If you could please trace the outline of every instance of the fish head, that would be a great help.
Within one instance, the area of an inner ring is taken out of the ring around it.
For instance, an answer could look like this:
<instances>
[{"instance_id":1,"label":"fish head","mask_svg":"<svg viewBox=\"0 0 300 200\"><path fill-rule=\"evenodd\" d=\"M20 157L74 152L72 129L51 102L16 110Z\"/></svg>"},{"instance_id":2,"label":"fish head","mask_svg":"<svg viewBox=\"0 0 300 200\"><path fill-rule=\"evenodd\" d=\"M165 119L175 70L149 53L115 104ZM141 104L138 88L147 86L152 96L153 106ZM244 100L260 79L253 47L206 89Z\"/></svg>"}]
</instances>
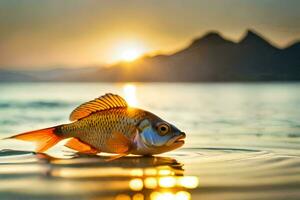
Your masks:
<instances>
[{"instance_id":1,"label":"fish head","mask_svg":"<svg viewBox=\"0 0 300 200\"><path fill-rule=\"evenodd\" d=\"M180 147L184 144L184 138L186 137L185 133L181 131L173 125L157 117L153 118L149 119L145 119L140 122L138 126L139 133L138 134L138 138L137 147L141 150L142 154L149 154L149 155L162 153L176 149Z\"/></svg>"}]
</instances>

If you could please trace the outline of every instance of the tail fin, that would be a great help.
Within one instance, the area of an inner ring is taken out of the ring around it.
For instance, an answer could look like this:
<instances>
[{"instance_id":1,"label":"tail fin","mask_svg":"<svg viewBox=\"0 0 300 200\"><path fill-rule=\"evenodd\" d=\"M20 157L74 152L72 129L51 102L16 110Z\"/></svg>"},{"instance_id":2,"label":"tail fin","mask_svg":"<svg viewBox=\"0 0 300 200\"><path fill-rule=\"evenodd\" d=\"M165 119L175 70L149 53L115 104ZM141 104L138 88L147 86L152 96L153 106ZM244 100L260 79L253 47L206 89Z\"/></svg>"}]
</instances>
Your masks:
<instances>
[{"instance_id":1,"label":"tail fin","mask_svg":"<svg viewBox=\"0 0 300 200\"><path fill-rule=\"evenodd\" d=\"M35 142L37 144L36 151L37 152L43 152L50 148L56 144L61 140L63 139L55 134L55 132L54 132L56 127L49 127L51 128L42 129L19 134L5 139L19 139L19 140Z\"/></svg>"}]
</instances>

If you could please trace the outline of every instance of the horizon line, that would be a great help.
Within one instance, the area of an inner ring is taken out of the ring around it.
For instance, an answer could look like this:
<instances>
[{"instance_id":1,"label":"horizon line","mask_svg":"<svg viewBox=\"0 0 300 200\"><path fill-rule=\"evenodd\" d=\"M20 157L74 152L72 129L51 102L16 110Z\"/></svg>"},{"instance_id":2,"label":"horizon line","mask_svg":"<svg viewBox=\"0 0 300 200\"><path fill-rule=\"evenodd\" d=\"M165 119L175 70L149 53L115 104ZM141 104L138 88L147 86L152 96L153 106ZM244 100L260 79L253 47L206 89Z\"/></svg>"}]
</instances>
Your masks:
<instances>
[{"instance_id":1,"label":"horizon line","mask_svg":"<svg viewBox=\"0 0 300 200\"><path fill-rule=\"evenodd\" d=\"M39 70L43 71L59 69L72 69L95 68L101 68L112 67L119 64L124 63L132 63L140 59L147 57L151 58L158 56L169 56L187 48L192 45L195 41L200 40L204 38L210 34L216 34L225 40L238 44L246 38L249 33L253 33L267 42L274 47L283 50L295 44L300 43L300 39L295 39L285 45L279 45L274 41L265 36L252 28L247 28L244 32L239 39L233 39L226 36L220 31L216 30L211 30L206 32L199 36L194 36L193 39L190 39L189 42L182 47L169 51L165 51L159 50L147 52L143 54L136 59L132 61L126 61L120 60L110 63L92 63L79 65L79 64L74 65L70 64L62 64L56 63L58 64L40 65L35 65L24 67L11 65L9 66L0 66L0 70L19 71L25 70L23 71Z\"/></svg>"}]
</instances>

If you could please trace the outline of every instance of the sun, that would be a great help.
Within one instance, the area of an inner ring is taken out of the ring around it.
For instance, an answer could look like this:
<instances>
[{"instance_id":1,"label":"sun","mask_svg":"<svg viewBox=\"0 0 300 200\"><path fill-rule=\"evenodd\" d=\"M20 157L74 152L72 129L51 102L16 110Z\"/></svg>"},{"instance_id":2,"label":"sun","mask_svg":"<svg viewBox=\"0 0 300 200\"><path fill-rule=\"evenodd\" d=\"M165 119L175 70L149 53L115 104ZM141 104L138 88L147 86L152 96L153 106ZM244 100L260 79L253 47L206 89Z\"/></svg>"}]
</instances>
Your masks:
<instances>
[{"instance_id":1,"label":"sun","mask_svg":"<svg viewBox=\"0 0 300 200\"><path fill-rule=\"evenodd\" d=\"M124 49L121 55L121 60L127 61L129 62L134 60L138 58L141 54L142 53L137 50L139 49L130 48L132 49L128 48L130 49Z\"/></svg>"},{"instance_id":2,"label":"sun","mask_svg":"<svg viewBox=\"0 0 300 200\"><path fill-rule=\"evenodd\" d=\"M111 61L114 62L118 62L122 61L127 62L131 62L137 59L143 55L146 51L146 49L144 45L141 41L127 39L126 41L125 39L121 41L115 41L113 45L112 44L111 55Z\"/></svg>"}]
</instances>

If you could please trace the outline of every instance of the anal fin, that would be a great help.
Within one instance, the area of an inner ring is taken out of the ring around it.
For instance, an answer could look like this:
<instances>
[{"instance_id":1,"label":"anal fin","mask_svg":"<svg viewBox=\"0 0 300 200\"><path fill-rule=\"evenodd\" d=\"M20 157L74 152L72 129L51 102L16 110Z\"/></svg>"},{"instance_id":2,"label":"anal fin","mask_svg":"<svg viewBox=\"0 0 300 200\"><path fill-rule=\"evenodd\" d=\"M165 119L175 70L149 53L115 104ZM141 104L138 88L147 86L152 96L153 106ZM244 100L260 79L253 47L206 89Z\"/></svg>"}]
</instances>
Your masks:
<instances>
[{"instance_id":1,"label":"anal fin","mask_svg":"<svg viewBox=\"0 0 300 200\"><path fill-rule=\"evenodd\" d=\"M73 138L69 140L64 146L68 147L69 148L77 151L83 153L92 154L96 154L100 152L98 150L83 142L76 138Z\"/></svg>"}]
</instances>

